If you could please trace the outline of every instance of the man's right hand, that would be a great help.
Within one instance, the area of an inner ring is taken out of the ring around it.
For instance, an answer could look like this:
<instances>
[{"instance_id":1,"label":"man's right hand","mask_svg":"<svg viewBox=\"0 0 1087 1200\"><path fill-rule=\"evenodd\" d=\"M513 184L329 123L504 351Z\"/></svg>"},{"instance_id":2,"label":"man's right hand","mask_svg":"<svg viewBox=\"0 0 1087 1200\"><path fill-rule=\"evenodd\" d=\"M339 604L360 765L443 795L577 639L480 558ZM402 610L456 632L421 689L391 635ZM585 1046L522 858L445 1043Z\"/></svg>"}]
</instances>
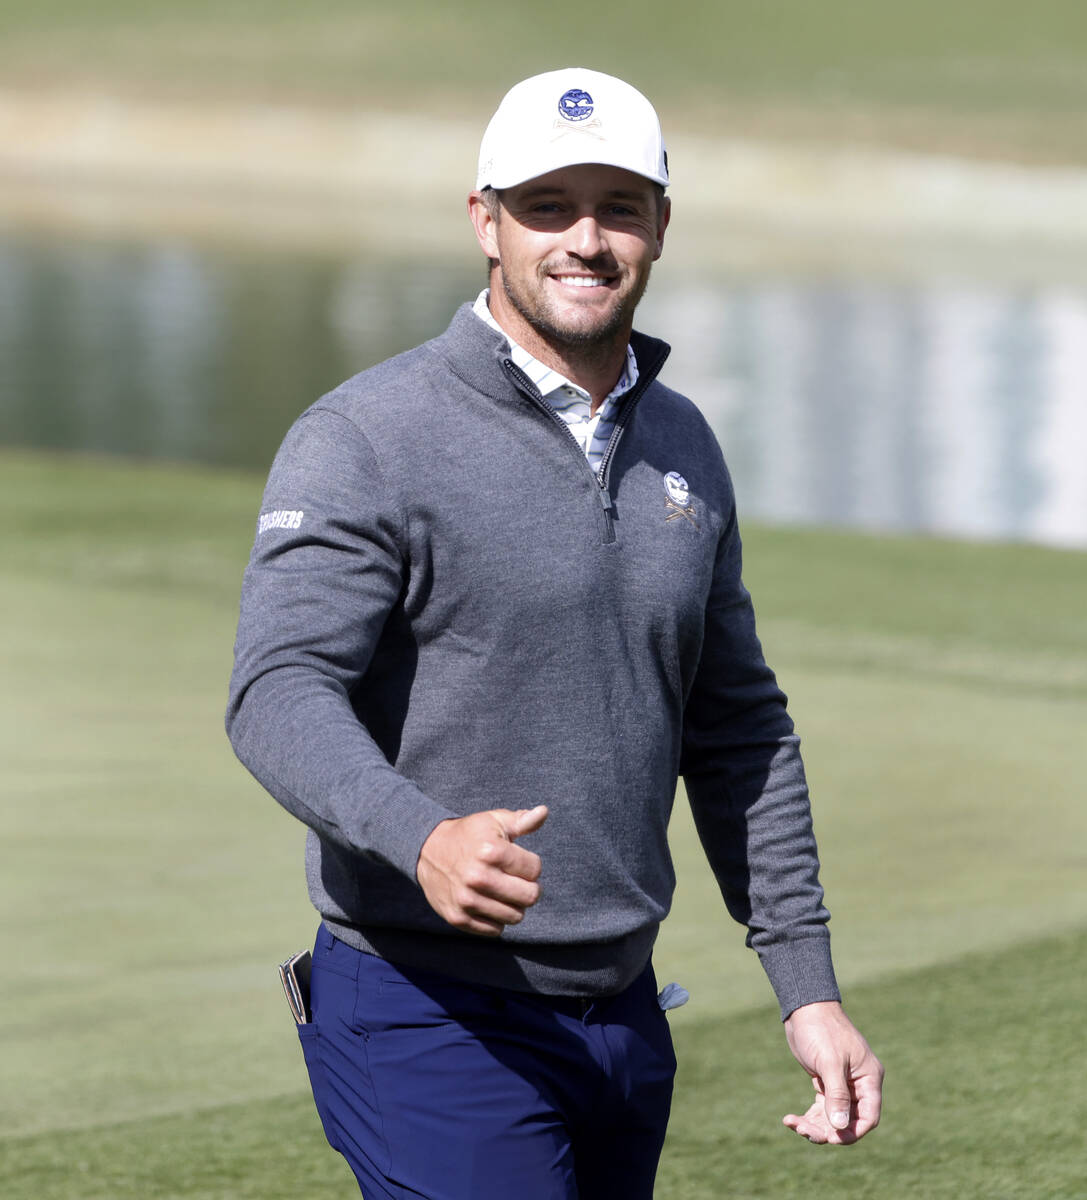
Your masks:
<instances>
[{"instance_id":1,"label":"man's right hand","mask_svg":"<svg viewBox=\"0 0 1087 1200\"><path fill-rule=\"evenodd\" d=\"M546 806L541 805L529 810L491 810L440 822L422 844L415 875L429 903L439 915L456 928L485 936L498 937L507 925L520 923L527 908L538 902L541 862L538 855L514 844L517 838L540 829L548 814Z\"/></svg>"}]
</instances>

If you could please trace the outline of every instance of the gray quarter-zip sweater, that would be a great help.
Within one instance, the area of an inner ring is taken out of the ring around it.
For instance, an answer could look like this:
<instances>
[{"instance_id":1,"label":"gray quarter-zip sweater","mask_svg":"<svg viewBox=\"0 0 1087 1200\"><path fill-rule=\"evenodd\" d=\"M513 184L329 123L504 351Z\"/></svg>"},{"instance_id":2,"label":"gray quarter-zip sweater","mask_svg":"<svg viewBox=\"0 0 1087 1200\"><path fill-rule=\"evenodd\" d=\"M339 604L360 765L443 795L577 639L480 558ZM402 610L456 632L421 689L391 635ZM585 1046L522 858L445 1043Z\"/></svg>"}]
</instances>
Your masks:
<instances>
[{"instance_id":1,"label":"gray quarter-zip sweater","mask_svg":"<svg viewBox=\"0 0 1087 1200\"><path fill-rule=\"evenodd\" d=\"M307 873L311 900L336 935L360 949L464 979L552 994L605 995L628 985L646 964L676 882L665 838L678 776L683 775L704 846L732 916L745 924L786 1014L802 1003L837 998L803 768L784 698L762 656L742 569L733 492L717 441L693 404L655 380L669 349L663 342L633 334L640 379L623 402L598 476L569 431L509 358L507 343L464 305L444 335L352 378L308 409L289 431L272 467L243 591L226 728L239 757L278 801L308 826ZM421 844L442 819L497 807L528 808L542 802L551 810L543 828L523 841L543 859L542 899L497 940L455 931L430 909L414 877Z\"/></svg>"}]
</instances>

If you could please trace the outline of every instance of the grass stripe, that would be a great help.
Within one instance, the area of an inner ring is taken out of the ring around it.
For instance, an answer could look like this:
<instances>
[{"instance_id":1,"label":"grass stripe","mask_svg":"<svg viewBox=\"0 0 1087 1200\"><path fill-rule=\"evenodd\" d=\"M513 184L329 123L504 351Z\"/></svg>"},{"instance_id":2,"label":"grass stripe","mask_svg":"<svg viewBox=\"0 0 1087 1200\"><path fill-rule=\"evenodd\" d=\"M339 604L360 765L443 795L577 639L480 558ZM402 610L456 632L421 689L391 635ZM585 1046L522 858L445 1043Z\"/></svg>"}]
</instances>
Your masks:
<instances>
[{"instance_id":1,"label":"grass stripe","mask_svg":"<svg viewBox=\"0 0 1087 1200\"><path fill-rule=\"evenodd\" d=\"M777 1127L776 1120L790 1107L807 1103L806 1081L799 1079L778 1031L758 1012L698 1023L683 1034L680 1085L658 1194L690 1200L812 1198L923 1197L927 1200L1072 1200L1083 1196L1081 1115L1087 1100L1087 1061L1081 1036L1082 974L1087 934L1081 930L992 954L968 955L947 966L902 974L850 991L848 1007L888 1069L884 1122L870 1139L841 1153L806 1145Z\"/></svg>"},{"instance_id":2,"label":"grass stripe","mask_svg":"<svg viewBox=\"0 0 1087 1200\"><path fill-rule=\"evenodd\" d=\"M686 1200L789 1200L832 1195L843 1200L913 1196L934 1200L1015 1200L1024 1196L1068 1200L1083 1196L1080 1117L1087 1099L1087 1076L1081 1043L1068 1037L1080 1025L1082 963L1087 952L1087 932L1080 931L991 954L966 956L953 965L906 973L853 990L849 1006L889 1069L884 1123L865 1143L845 1151L808 1146L778 1125L783 1111L807 1104L810 1087L788 1054L774 1010L770 1007L688 1023L675 1032L680 1068L674 1112L656 1194ZM11 1200L228 1200L358 1195L345 1167L325 1144L307 1091L285 1096L81 1130L0 1141L0 1168ZM299 1053L295 1072L304 1077Z\"/></svg>"}]
</instances>

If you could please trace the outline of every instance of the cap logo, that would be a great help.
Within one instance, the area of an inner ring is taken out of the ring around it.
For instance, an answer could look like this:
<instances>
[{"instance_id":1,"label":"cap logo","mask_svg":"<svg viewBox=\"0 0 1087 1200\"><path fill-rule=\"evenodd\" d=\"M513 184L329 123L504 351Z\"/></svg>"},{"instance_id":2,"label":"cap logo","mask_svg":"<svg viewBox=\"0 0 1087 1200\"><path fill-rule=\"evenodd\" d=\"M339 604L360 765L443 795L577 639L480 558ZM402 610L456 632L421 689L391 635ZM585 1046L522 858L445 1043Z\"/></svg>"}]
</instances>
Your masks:
<instances>
[{"instance_id":1,"label":"cap logo","mask_svg":"<svg viewBox=\"0 0 1087 1200\"><path fill-rule=\"evenodd\" d=\"M558 104L558 110L561 116L569 121L580 122L591 116L594 110L594 103L590 94L583 90L574 88L565 92L560 98Z\"/></svg>"}]
</instances>

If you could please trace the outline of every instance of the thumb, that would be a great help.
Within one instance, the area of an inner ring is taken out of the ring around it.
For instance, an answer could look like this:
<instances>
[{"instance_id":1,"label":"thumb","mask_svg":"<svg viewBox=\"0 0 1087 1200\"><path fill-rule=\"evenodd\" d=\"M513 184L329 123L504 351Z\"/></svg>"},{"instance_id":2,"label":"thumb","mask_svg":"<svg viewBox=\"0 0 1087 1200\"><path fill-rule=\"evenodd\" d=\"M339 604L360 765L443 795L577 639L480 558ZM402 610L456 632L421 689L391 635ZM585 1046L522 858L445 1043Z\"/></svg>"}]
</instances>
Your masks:
<instances>
[{"instance_id":1,"label":"thumb","mask_svg":"<svg viewBox=\"0 0 1087 1200\"><path fill-rule=\"evenodd\" d=\"M539 805L529 810L502 810L496 814L507 838L511 841L537 830L542 826L548 815L548 808L544 805Z\"/></svg>"},{"instance_id":2,"label":"thumb","mask_svg":"<svg viewBox=\"0 0 1087 1200\"><path fill-rule=\"evenodd\" d=\"M848 1086L844 1077L839 1077L828 1081L824 1080L825 1085L824 1104L827 1120L834 1129L840 1130L848 1126L851 1118L851 1096Z\"/></svg>"}]
</instances>

